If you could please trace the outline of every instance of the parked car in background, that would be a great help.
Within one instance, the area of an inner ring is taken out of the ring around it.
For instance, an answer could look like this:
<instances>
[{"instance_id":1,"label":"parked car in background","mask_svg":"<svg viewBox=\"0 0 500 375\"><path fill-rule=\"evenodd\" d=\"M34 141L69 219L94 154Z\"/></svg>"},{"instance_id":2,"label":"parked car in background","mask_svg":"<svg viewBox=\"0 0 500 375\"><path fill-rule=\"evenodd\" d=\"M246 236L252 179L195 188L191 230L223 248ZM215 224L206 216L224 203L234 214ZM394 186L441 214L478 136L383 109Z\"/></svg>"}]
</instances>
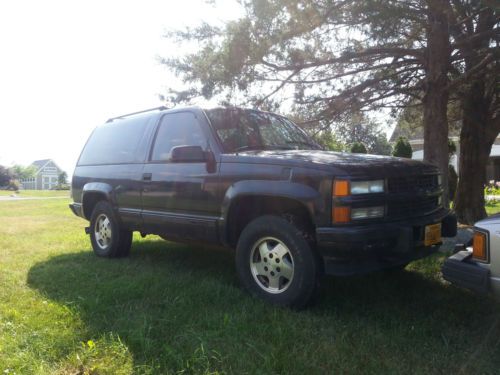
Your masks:
<instances>
[{"instance_id":1,"label":"parked car in background","mask_svg":"<svg viewBox=\"0 0 500 375\"><path fill-rule=\"evenodd\" d=\"M161 108L111 119L93 132L81 154L72 178L72 212L90 221L87 229L94 251L98 256L113 257L126 256L130 250L133 230L145 235L156 234L171 241L186 241L223 246L235 249L236 268L242 284L253 294L277 305L303 307L311 302L323 273L342 276L393 268L404 268L409 262L433 254L442 243L442 237L454 237L456 232L456 219L441 202L442 187L438 169L432 165L408 159L325 151L297 126L285 117L266 112L231 107L205 110L197 107L170 109Z\"/></svg>"},{"instance_id":2,"label":"parked car in background","mask_svg":"<svg viewBox=\"0 0 500 375\"><path fill-rule=\"evenodd\" d=\"M444 264L442 269L443 277L447 280L456 285L481 293L492 293L500 298L500 214L486 218L476 223L474 229L472 246L458 252L447 259Z\"/></svg>"}]
</instances>

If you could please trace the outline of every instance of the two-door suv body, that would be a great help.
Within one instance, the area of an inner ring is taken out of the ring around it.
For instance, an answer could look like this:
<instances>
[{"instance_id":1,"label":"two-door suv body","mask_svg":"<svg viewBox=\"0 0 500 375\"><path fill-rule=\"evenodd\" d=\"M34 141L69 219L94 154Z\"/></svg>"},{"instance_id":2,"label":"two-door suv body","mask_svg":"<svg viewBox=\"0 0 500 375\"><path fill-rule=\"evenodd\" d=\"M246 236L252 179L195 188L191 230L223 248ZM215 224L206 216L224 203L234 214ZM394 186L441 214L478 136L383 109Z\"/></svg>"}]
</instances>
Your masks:
<instances>
[{"instance_id":1,"label":"two-door suv body","mask_svg":"<svg viewBox=\"0 0 500 375\"><path fill-rule=\"evenodd\" d=\"M305 306L313 297L323 274L348 275L383 269L403 268L407 263L435 252L440 245L442 236L455 236L456 220L441 203L440 177L435 166L407 159L325 151L287 118L271 113L232 107L204 110L196 106L179 109L160 108L111 119L94 130L81 154L72 179L72 212L90 221L87 229L95 252L98 256L115 257L127 255L130 249L133 230L144 234L156 234L173 241L192 241L235 248L236 268L242 284L254 294L276 304L298 307Z\"/></svg>"}]
</instances>

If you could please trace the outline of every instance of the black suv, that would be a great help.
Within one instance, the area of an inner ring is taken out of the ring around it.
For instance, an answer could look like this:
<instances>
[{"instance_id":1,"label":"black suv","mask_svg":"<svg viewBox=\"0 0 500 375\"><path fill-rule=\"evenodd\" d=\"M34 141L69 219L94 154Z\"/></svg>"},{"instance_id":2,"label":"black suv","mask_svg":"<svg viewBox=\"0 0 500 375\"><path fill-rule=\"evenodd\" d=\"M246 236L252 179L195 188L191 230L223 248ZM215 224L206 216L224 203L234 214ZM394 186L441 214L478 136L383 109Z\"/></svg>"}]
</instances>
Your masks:
<instances>
[{"instance_id":1,"label":"black suv","mask_svg":"<svg viewBox=\"0 0 500 375\"><path fill-rule=\"evenodd\" d=\"M195 107L168 110L163 107L111 119L94 130L81 154L72 179L72 211L91 222L87 229L94 251L98 256L113 257L126 256L130 251L133 230L143 234L156 234L171 241L193 241L235 248L236 268L242 283L250 292L275 304L297 307L304 307L316 293L322 274L349 275L383 269L403 268L409 262L435 252L441 243L441 236L455 236L456 220L441 203L440 175L433 165L406 159L325 151L287 118L271 113L231 107L205 110Z\"/></svg>"}]
</instances>

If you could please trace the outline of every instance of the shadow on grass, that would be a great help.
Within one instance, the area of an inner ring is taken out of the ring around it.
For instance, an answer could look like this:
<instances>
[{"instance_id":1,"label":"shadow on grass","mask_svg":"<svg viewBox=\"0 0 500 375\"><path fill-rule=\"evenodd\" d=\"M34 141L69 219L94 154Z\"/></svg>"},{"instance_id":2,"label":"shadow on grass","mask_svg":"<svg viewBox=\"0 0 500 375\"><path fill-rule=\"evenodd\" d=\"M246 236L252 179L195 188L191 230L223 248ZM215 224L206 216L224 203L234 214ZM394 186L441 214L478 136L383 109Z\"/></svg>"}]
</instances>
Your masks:
<instances>
[{"instance_id":1,"label":"shadow on grass","mask_svg":"<svg viewBox=\"0 0 500 375\"><path fill-rule=\"evenodd\" d=\"M359 277L325 279L323 296L316 306L302 313L271 307L252 298L240 289L235 271L233 256L230 251L172 244L158 241L140 241L135 244L130 258L113 260L96 258L89 250L54 257L31 268L28 275L28 284L53 300L65 304L77 312L85 324L90 338L110 333L119 335L133 354L136 366L151 366L163 372L184 370L199 346L214 350L207 357L208 368L232 372L252 372L354 371L361 368L367 371L414 372L459 370L466 366L461 353L466 353L478 368L487 371L500 365L498 340L500 329L498 323L499 306L491 300L444 284L437 279L439 256L418 263L413 270L390 275L376 274ZM300 351L290 350L290 344L300 342ZM421 361L427 356L433 357L431 362ZM261 352L263 342L269 350ZM474 348L479 346L483 349L479 354ZM377 359L377 355L384 356L383 362ZM368 357L360 364L359 357Z\"/></svg>"}]
</instances>

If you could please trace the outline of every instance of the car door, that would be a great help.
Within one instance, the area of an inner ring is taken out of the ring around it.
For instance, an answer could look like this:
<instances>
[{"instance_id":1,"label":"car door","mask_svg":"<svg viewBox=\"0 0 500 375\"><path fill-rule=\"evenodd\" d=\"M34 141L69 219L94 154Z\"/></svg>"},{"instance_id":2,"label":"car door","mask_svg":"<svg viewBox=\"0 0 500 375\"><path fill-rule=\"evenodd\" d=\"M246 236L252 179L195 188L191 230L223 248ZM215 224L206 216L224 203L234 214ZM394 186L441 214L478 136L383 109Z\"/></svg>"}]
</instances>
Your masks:
<instances>
[{"instance_id":1,"label":"car door","mask_svg":"<svg viewBox=\"0 0 500 375\"><path fill-rule=\"evenodd\" d=\"M174 239L186 239L216 242L216 223L219 217L220 205L216 196L217 176L216 168L208 165L207 161L192 161L174 162L171 157L173 148L180 146L201 146L209 155L210 145L208 129L203 128L204 123L199 121L196 113L188 111L182 111L164 114L158 125L148 160L143 169L142 212L143 221L146 231Z\"/></svg>"}]
</instances>

